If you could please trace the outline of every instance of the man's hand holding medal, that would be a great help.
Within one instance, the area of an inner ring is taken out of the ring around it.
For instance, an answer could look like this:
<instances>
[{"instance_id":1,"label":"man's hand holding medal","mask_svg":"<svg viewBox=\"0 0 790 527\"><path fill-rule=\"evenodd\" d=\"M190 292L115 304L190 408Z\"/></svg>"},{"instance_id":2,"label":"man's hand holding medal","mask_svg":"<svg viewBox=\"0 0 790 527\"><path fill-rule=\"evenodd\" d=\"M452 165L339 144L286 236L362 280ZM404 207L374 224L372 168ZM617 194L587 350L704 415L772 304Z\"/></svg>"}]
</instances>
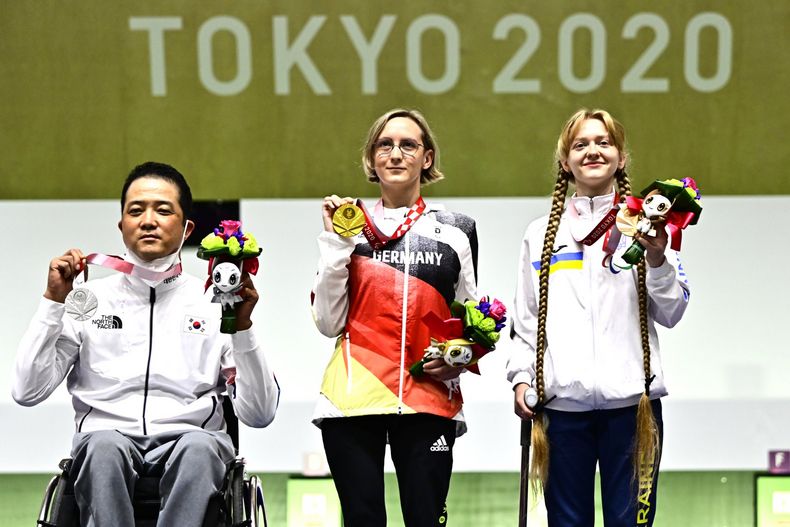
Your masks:
<instances>
[{"instance_id":1,"label":"man's hand holding medal","mask_svg":"<svg viewBox=\"0 0 790 527\"><path fill-rule=\"evenodd\" d=\"M64 303L67 296L72 290L74 280L79 273L85 270L87 265L85 256L80 249L70 249L66 253L51 260L49 266L47 286L44 297L55 302Z\"/></svg>"}]
</instances>

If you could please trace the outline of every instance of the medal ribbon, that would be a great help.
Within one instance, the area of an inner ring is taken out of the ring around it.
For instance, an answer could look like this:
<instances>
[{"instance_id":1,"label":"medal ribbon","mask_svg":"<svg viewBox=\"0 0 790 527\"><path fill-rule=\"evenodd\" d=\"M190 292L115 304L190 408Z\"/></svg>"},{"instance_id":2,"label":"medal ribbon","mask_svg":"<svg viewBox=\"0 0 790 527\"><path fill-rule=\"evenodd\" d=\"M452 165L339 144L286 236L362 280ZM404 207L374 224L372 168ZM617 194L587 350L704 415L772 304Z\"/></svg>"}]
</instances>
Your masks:
<instances>
[{"instance_id":1,"label":"medal ribbon","mask_svg":"<svg viewBox=\"0 0 790 527\"><path fill-rule=\"evenodd\" d=\"M619 195L615 193L612 207L594 228L582 239L578 241L587 246L590 246L596 242L600 237L606 233L608 240L612 225L614 225L619 208L618 204L619 200ZM568 207L568 211L573 218L578 219L578 212L572 204Z\"/></svg>"},{"instance_id":2,"label":"medal ribbon","mask_svg":"<svg viewBox=\"0 0 790 527\"><path fill-rule=\"evenodd\" d=\"M419 197L417 201L409 210L406 214L403 223L397 228L392 236L386 236L377 228L369 212L363 202L358 199L355 204L363 211L366 223L362 231L369 244L376 250L381 249L386 243L399 238L406 234L413 225L425 211L427 206L422 197Z\"/></svg>"},{"instance_id":3,"label":"medal ribbon","mask_svg":"<svg viewBox=\"0 0 790 527\"><path fill-rule=\"evenodd\" d=\"M582 244L589 246L593 244L605 233L608 235L615 222L616 216L619 209L620 208L614 207L604 216L597 226L592 229L585 238L581 240ZM615 203L618 197L615 196Z\"/></svg>"},{"instance_id":4,"label":"medal ribbon","mask_svg":"<svg viewBox=\"0 0 790 527\"><path fill-rule=\"evenodd\" d=\"M608 261L614 253L619 243L621 232L613 227L616 221L616 217L619 210L619 195L615 192L612 207L594 228L581 240L576 240L584 245L589 246L593 245L599 238L605 234L603 245L603 249L605 254L602 264L605 268L608 264ZM571 216L578 219L578 212L572 203L568 209Z\"/></svg>"},{"instance_id":5,"label":"medal ribbon","mask_svg":"<svg viewBox=\"0 0 790 527\"><path fill-rule=\"evenodd\" d=\"M104 267L145 280L154 281L161 281L179 274L182 272L182 266L180 261L165 271L153 271L136 265L117 256L112 256L99 253L91 253L86 258L86 262ZM87 282L87 266L85 269L85 279Z\"/></svg>"}]
</instances>

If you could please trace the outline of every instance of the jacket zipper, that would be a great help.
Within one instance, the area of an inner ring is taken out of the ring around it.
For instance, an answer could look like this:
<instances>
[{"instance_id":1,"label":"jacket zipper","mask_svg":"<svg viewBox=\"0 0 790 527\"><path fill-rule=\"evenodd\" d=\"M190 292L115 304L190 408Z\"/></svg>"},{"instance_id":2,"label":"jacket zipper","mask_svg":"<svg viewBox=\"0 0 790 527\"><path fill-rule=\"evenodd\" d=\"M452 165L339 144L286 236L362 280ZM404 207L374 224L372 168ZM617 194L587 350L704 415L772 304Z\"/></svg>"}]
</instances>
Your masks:
<instances>
[{"instance_id":1,"label":"jacket zipper","mask_svg":"<svg viewBox=\"0 0 790 527\"><path fill-rule=\"evenodd\" d=\"M598 384L597 380L598 374L598 367L596 341L596 325L595 306L597 306L597 295L594 295L594 267L591 262L591 255L585 251L585 266L587 267L589 292L590 296L589 301L590 312L592 333L591 337L592 341L593 363L593 384L592 388L593 396L593 407L598 408ZM594 201L593 197L589 197L590 207L590 216L592 225L596 224Z\"/></svg>"},{"instance_id":2,"label":"jacket zipper","mask_svg":"<svg viewBox=\"0 0 790 527\"><path fill-rule=\"evenodd\" d=\"M405 355L406 333L407 314L409 271L410 271L410 252L409 233L404 234L405 242L404 282L403 287L402 312L401 345L400 356L399 381L398 394L398 414L403 414L403 392Z\"/></svg>"},{"instance_id":3,"label":"jacket zipper","mask_svg":"<svg viewBox=\"0 0 790 527\"><path fill-rule=\"evenodd\" d=\"M143 434L147 436L146 410L149 387L150 367L151 359L152 355L153 335L154 311L154 306L156 299L156 295L155 288L151 287L149 299L150 304L149 327L149 347L144 389L144 398L142 414Z\"/></svg>"},{"instance_id":4,"label":"jacket zipper","mask_svg":"<svg viewBox=\"0 0 790 527\"><path fill-rule=\"evenodd\" d=\"M77 432L81 432L83 424L88 415L92 412L93 408L94 407L90 407L90 408L83 417L80 421L77 431Z\"/></svg>"},{"instance_id":5,"label":"jacket zipper","mask_svg":"<svg viewBox=\"0 0 790 527\"><path fill-rule=\"evenodd\" d=\"M205 428L206 425L210 420L213 416L216 410L217 404L217 400L216 396L212 396L212 409L210 414L206 420L201 424L201 428Z\"/></svg>"},{"instance_id":6,"label":"jacket zipper","mask_svg":"<svg viewBox=\"0 0 790 527\"><path fill-rule=\"evenodd\" d=\"M345 335L345 350L346 354L347 374L347 394L351 394L353 385L352 380L352 365L351 360L350 337L350 333L347 331Z\"/></svg>"}]
</instances>

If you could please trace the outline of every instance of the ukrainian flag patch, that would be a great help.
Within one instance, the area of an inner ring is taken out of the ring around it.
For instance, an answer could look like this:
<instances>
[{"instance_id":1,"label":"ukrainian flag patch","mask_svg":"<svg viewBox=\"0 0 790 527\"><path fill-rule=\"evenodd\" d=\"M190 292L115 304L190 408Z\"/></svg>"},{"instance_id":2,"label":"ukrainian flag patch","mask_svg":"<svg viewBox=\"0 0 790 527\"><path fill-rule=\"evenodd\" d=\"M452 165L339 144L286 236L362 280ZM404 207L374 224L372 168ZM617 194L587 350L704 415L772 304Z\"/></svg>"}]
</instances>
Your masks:
<instances>
[{"instance_id":1,"label":"ukrainian flag patch","mask_svg":"<svg viewBox=\"0 0 790 527\"><path fill-rule=\"evenodd\" d=\"M550 274L560 270L568 270L572 269L579 270L583 269L583 252L579 251L580 252L571 252L551 255L550 264ZM540 267L540 261L536 261L532 263L534 269L539 273Z\"/></svg>"}]
</instances>

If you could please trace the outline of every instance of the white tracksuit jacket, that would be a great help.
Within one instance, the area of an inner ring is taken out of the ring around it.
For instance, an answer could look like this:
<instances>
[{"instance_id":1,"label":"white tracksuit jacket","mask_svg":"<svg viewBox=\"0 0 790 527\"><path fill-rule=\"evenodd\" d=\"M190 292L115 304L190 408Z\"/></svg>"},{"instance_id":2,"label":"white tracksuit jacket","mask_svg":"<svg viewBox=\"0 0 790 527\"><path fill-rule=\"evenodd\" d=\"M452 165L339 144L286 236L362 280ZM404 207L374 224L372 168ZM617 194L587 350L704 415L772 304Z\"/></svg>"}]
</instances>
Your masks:
<instances>
[{"instance_id":1,"label":"white tracksuit jacket","mask_svg":"<svg viewBox=\"0 0 790 527\"><path fill-rule=\"evenodd\" d=\"M581 238L593 229L612 206L614 194L592 198L572 197L566 207L575 207L578 215L563 213L555 243L549 285L547 327L547 347L544 362L544 374L547 398L558 396L548 407L556 410L577 411L618 408L636 404L644 390L644 377L640 331L636 268L624 270L602 265L604 237L589 247L574 240L572 232ZM512 339L517 344L507 365L507 377L513 383L534 383L538 301L538 270L548 216L530 222L522 243L513 316ZM665 386L655 322L670 328L681 320L689 299L689 287L677 253L667 249L665 264L656 268L647 267L648 319L652 374L656 375L650 387L651 399L668 394ZM620 255L631 243L631 238L623 236L615 255Z\"/></svg>"},{"instance_id":2,"label":"white tracksuit jacket","mask_svg":"<svg viewBox=\"0 0 790 527\"><path fill-rule=\"evenodd\" d=\"M79 322L66 313L64 305L43 298L19 346L12 395L17 402L26 406L38 404L49 396L67 375L67 388L72 396L77 433L113 429L127 434L148 435L177 430L205 429L216 432L225 428L220 395L227 390L239 420L251 427L264 427L274 419L279 397L279 388L251 329L230 336L219 332L221 308L203 295L203 284L199 279L183 274L169 279L153 288L136 278L120 273L106 278L90 281L81 286L93 292L98 300L98 308L90 319Z\"/></svg>"}]
</instances>

